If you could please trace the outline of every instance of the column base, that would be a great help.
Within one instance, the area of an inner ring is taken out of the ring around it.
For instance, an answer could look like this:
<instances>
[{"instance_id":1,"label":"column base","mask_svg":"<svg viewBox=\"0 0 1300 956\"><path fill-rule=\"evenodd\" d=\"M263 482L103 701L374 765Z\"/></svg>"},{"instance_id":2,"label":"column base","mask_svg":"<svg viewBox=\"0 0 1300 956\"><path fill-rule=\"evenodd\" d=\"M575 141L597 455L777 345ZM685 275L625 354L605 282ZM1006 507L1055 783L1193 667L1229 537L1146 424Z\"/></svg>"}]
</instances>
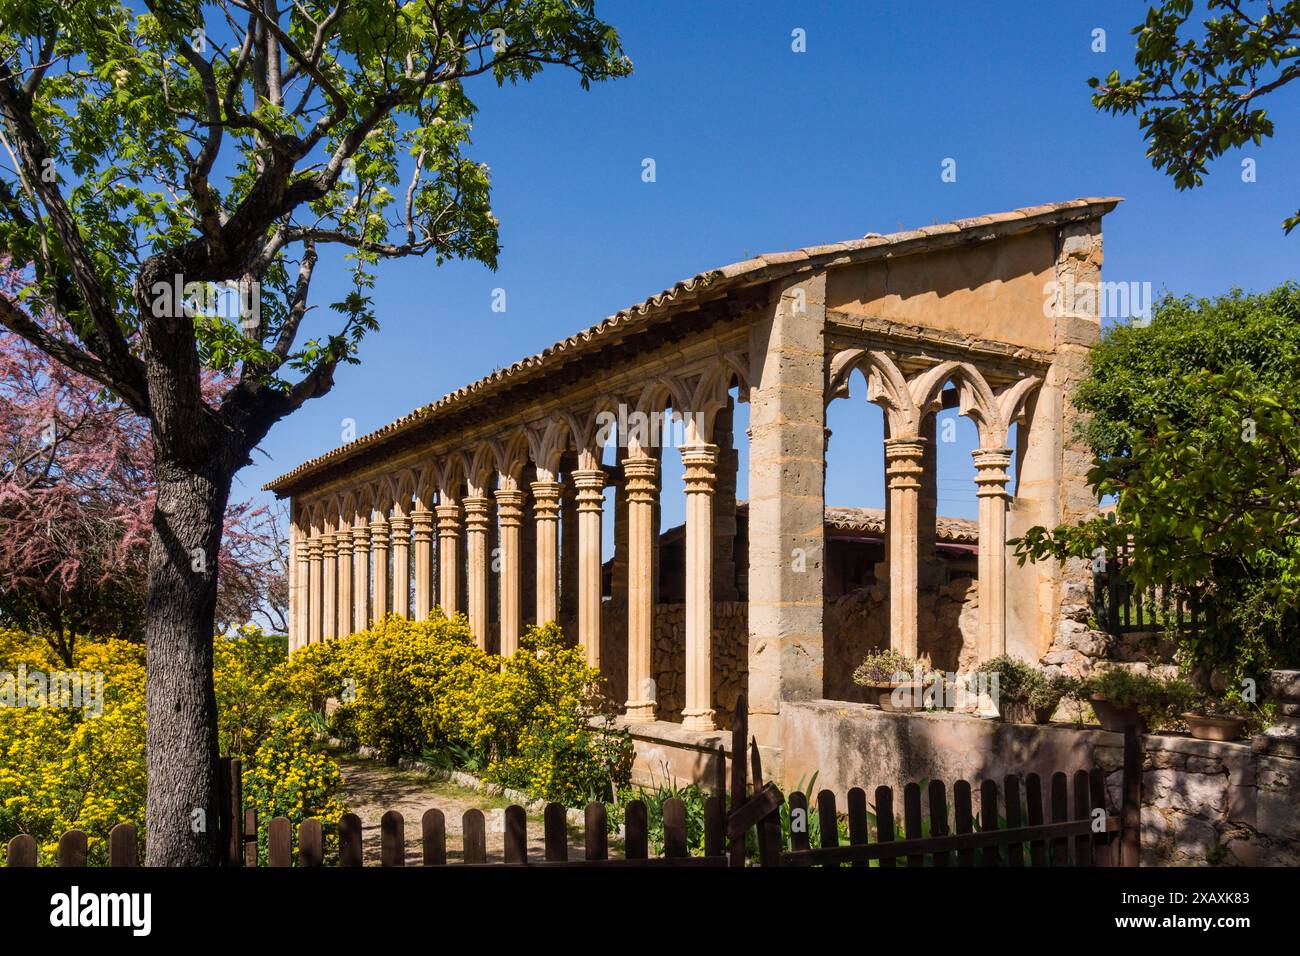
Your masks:
<instances>
[{"instance_id":1,"label":"column base","mask_svg":"<svg viewBox=\"0 0 1300 956\"><path fill-rule=\"evenodd\" d=\"M715 712L712 708L699 711L683 711L683 717L682 724L683 728L698 731L709 731L717 729L714 718Z\"/></svg>"},{"instance_id":2,"label":"column base","mask_svg":"<svg viewBox=\"0 0 1300 956\"><path fill-rule=\"evenodd\" d=\"M656 701L626 701L624 718L627 723L651 723L656 721Z\"/></svg>"}]
</instances>

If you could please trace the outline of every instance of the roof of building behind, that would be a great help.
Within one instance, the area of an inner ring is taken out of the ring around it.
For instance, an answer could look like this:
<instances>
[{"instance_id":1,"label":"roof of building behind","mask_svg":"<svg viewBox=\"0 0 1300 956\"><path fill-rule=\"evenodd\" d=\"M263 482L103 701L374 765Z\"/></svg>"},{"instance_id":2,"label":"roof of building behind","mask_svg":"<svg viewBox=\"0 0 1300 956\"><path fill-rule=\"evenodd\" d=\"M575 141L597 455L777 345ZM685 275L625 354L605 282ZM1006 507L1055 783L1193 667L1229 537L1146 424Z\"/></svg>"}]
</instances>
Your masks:
<instances>
[{"instance_id":1,"label":"roof of building behind","mask_svg":"<svg viewBox=\"0 0 1300 956\"><path fill-rule=\"evenodd\" d=\"M1031 206L883 235L871 233L859 239L765 254L695 275L606 318L595 325L540 352L490 374L353 441L307 461L264 485L264 489L284 494L305 479L366 449L503 389L528 380L586 352L596 350L618 336L650 324L720 292L765 282L801 271L851 263L870 258L912 254L962 239L980 240L992 235L1008 235L1063 222L1094 218L1108 212L1122 200L1118 197L1093 197Z\"/></svg>"}]
</instances>

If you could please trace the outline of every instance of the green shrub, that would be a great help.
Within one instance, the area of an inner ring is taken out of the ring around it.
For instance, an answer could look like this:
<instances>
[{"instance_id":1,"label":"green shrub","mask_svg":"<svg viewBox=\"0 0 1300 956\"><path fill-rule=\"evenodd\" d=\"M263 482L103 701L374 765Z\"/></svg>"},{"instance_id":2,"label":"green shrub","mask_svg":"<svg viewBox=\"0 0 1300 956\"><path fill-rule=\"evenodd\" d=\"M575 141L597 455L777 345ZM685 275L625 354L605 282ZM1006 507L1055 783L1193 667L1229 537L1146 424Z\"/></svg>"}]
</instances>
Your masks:
<instances>
[{"instance_id":1,"label":"green shrub","mask_svg":"<svg viewBox=\"0 0 1300 956\"><path fill-rule=\"evenodd\" d=\"M1110 668L1096 672L1079 683L1078 694L1084 698L1095 696L1120 706L1135 709L1141 716L1150 730L1174 729L1181 725L1181 716L1196 699L1199 694L1194 686L1182 678L1164 678L1119 668Z\"/></svg>"},{"instance_id":2,"label":"green shrub","mask_svg":"<svg viewBox=\"0 0 1300 956\"><path fill-rule=\"evenodd\" d=\"M1073 692L1076 683L1063 675L1049 677L1038 667L1007 655L1002 655L981 665L975 673L997 679L997 695L999 699L1026 703L1031 708L1035 710L1057 707L1062 698Z\"/></svg>"},{"instance_id":3,"label":"green shrub","mask_svg":"<svg viewBox=\"0 0 1300 956\"><path fill-rule=\"evenodd\" d=\"M573 806L613 796L630 778L632 750L630 736L612 726L612 706L600 695L601 674L587 666L580 650L568 645L557 625L530 628L521 638L519 650L507 660L478 649L463 615L450 619L437 610L431 619L417 623L391 615L367 631L298 650L286 667L281 680L304 706L321 709L330 698L339 701L328 721L332 733L375 750L392 762L403 756L422 756L437 766L481 772L486 779L537 798Z\"/></svg>"}]
</instances>

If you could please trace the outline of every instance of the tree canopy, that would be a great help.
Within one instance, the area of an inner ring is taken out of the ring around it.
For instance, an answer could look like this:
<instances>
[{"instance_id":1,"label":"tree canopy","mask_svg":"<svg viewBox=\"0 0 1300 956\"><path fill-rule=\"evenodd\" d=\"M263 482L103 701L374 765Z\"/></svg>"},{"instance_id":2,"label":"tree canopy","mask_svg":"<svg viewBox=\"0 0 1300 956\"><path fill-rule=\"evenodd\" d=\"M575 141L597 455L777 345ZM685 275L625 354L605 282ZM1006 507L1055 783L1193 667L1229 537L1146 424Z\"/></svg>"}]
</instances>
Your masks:
<instances>
[{"instance_id":1,"label":"tree canopy","mask_svg":"<svg viewBox=\"0 0 1300 956\"><path fill-rule=\"evenodd\" d=\"M1261 100L1300 77L1300 2L1275 3L1271 0L1203 0L1207 17L1197 25L1191 22L1199 7L1195 0L1166 0L1149 8L1145 20L1131 30L1137 40L1134 75L1123 77L1117 69L1104 78L1090 78L1094 106L1113 115L1135 114L1148 146L1147 155L1155 168L1171 176L1178 190L1202 186L1211 161L1247 143L1259 146L1265 138L1274 136L1274 123ZM1288 234L1300 221L1299 212L1283 221Z\"/></svg>"}]
</instances>

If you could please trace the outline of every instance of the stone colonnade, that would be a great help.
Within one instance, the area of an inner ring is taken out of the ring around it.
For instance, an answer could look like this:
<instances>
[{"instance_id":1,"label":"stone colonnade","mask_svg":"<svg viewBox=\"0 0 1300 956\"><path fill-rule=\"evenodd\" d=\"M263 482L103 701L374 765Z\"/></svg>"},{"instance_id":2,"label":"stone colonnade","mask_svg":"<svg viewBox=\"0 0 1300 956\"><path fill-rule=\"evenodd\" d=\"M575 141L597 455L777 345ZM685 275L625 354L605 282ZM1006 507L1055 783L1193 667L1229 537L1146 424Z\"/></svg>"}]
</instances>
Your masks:
<instances>
[{"instance_id":1,"label":"stone colonnade","mask_svg":"<svg viewBox=\"0 0 1300 956\"><path fill-rule=\"evenodd\" d=\"M662 439L681 445L687 506L686 695L685 725L703 732L714 728L712 657L714 550L717 546L713 498L718 477L719 447L709 442L719 413L729 411L729 394L742 361L717 359L685 374L658 376L621 400L609 395L577 414L561 413L473 442L469 447L420 456L397 469L295 504L291 543L291 648L361 630L387 613L425 620L438 605L448 616L464 612L479 647L514 654L526 621L544 623L559 619L563 563L575 568L576 639L591 667L601 667L602 557L606 488L615 487L626 508L620 543L626 576L627 718L630 722L654 722L657 703L652 658ZM561 508L572 507L574 540L563 543L572 561L561 559ZM618 448L617 466L601 464L606 446ZM717 432L730 441L729 417ZM531 608L520 606L526 592L534 596ZM727 476L728 489L734 497L734 475Z\"/></svg>"}]
</instances>

